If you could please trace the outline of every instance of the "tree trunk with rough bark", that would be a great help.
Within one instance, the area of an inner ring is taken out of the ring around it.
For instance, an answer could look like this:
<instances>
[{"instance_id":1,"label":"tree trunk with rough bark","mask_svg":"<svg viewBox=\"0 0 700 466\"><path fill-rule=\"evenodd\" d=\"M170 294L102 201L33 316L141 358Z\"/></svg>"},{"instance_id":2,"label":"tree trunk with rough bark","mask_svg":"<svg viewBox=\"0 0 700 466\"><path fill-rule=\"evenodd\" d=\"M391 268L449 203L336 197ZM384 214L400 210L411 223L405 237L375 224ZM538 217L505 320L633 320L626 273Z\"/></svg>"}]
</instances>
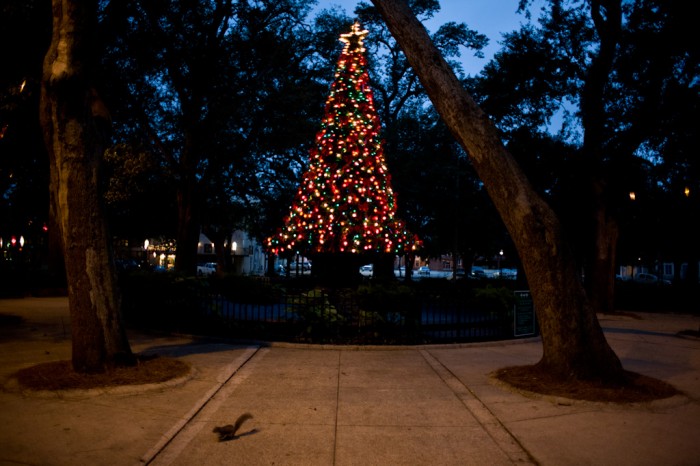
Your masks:
<instances>
[{"instance_id":1,"label":"tree trunk with rough bark","mask_svg":"<svg viewBox=\"0 0 700 466\"><path fill-rule=\"evenodd\" d=\"M74 370L81 372L101 372L110 366L133 362L133 357L121 317L120 299L110 244L99 193L99 171L101 159L107 140L110 121L108 113L91 82L91 67L94 62L90 52L95 42L93 33L96 25L96 1L52 0L53 32L51 45L44 59L41 104L41 120L51 166L52 194L57 212L58 225L62 238L67 279L72 337L72 362Z\"/></svg>"},{"instance_id":2,"label":"tree trunk with rough bark","mask_svg":"<svg viewBox=\"0 0 700 466\"><path fill-rule=\"evenodd\" d=\"M622 13L621 0L594 0L590 2L592 18L600 41L599 49L587 71L585 84L581 96L581 119L584 130L583 155L594 168L591 176L590 211L592 227L590 241L591 247L585 260L586 272L586 289L591 303L598 312L609 313L614 312L614 284L617 241L619 236L618 223L608 208L609 188L609 179L601 169L606 149L606 126L607 116L605 108L606 96L605 90L608 85L621 35Z\"/></svg>"},{"instance_id":3,"label":"tree trunk with rough bark","mask_svg":"<svg viewBox=\"0 0 700 466\"><path fill-rule=\"evenodd\" d=\"M594 308L598 313L609 314L614 312L614 285L615 269L619 231L617 221L608 214L608 209L603 200L603 195L596 183L594 190L595 207L591 210L594 218L592 223L594 227L591 249L588 256L589 266L587 270L585 287L589 298Z\"/></svg>"},{"instance_id":4,"label":"tree trunk with rough bark","mask_svg":"<svg viewBox=\"0 0 700 466\"><path fill-rule=\"evenodd\" d=\"M177 193L178 213L178 223L176 237L177 251L175 261L175 270L186 275L196 275L198 256L198 246L200 235L200 227L199 208L196 182L193 170L180 176L185 179L180 180Z\"/></svg>"},{"instance_id":5,"label":"tree trunk with rough bark","mask_svg":"<svg viewBox=\"0 0 700 466\"><path fill-rule=\"evenodd\" d=\"M553 374L563 378L618 380L624 373L619 359L608 344L584 290L571 248L565 239L560 222L552 210L537 194L514 159L504 147L493 124L462 86L430 39L425 30L403 0L373 0L427 91L434 105L454 136L467 152L516 245L531 289L543 341L543 356L539 364Z\"/></svg>"}]
</instances>

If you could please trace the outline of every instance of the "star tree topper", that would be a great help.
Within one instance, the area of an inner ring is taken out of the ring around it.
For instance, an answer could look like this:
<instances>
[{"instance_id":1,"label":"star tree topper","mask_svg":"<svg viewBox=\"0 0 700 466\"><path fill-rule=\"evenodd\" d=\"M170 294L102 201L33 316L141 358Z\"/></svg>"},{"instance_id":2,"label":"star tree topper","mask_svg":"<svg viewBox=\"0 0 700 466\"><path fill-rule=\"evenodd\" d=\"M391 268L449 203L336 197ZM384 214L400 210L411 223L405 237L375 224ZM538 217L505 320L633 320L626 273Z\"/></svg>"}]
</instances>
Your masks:
<instances>
[{"instance_id":1,"label":"star tree topper","mask_svg":"<svg viewBox=\"0 0 700 466\"><path fill-rule=\"evenodd\" d=\"M365 37L368 33L368 30L362 29L359 23L356 22L352 25L350 33L341 34L339 40L345 44L343 52L346 53L351 50L356 51L364 52L365 51L363 42Z\"/></svg>"}]
</instances>

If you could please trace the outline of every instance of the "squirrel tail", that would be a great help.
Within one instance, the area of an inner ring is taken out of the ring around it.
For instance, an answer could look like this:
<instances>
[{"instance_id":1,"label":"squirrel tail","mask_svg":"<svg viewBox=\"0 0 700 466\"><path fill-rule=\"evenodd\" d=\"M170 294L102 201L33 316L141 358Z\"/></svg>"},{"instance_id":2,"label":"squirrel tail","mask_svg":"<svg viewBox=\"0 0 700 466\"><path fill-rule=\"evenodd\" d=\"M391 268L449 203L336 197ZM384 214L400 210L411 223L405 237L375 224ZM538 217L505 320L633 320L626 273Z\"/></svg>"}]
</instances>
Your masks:
<instances>
[{"instance_id":1,"label":"squirrel tail","mask_svg":"<svg viewBox=\"0 0 700 466\"><path fill-rule=\"evenodd\" d=\"M249 419L252 419L253 417L251 414L246 412L238 417L234 424L234 431L238 432L238 430L245 421Z\"/></svg>"}]
</instances>

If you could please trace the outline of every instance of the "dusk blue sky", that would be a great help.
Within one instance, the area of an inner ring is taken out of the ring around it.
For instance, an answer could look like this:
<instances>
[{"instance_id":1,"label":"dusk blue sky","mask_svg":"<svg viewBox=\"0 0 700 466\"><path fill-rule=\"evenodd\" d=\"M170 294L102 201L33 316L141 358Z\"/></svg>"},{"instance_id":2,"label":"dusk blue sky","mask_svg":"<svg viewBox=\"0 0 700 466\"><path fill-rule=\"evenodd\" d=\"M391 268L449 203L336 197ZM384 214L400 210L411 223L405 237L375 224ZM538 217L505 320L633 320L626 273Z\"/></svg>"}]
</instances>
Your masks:
<instances>
[{"instance_id":1,"label":"dusk blue sky","mask_svg":"<svg viewBox=\"0 0 700 466\"><path fill-rule=\"evenodd\" d=\"M519 0L440 0L441 11L425 24L432 33L442 24L451 21L466 23L468 27L489 37L489 45L483 50L484 58L475 57L472 50L462 49L461 60L464 72L470 75L477 75L501 47L500 42L504 33L519 29L521 24L526 24L528 20L525 15L517 12ZM334 6L342 7L351 17L356 6L360 0L318 0L317 10ZM534 0L529 8L532 15L532 21L536 21L546 0ZM561 114L556 114L548 128L550 132L555 133L561 128L562 122ZM370 4L372 0L365 0Z\"/></svg>"},{"instance_id":2,"label":"dusk blue sky","mask_svg":"<svg viewBox=\"0 0 700 466\"><path fill-rule=\"evenodd\" d=\"M487 36L490 41L489 45L484 51L485 59L474 57L472 52L465 50L462 54L462 61L465 72L472 75L477 74L500 47L501 33L518 29L520 24L527 22L525 15L517 13L519 0L440 0L441 11L432 19L426 25L431 32L435 31L439 25L450 21L463 22L469 27ZM329 8L334 5L341 6L350 16L359 0L319 0L318 9ZM533 17L538 13L538 9L532 9Z\"/></svg>"}]
</instances>

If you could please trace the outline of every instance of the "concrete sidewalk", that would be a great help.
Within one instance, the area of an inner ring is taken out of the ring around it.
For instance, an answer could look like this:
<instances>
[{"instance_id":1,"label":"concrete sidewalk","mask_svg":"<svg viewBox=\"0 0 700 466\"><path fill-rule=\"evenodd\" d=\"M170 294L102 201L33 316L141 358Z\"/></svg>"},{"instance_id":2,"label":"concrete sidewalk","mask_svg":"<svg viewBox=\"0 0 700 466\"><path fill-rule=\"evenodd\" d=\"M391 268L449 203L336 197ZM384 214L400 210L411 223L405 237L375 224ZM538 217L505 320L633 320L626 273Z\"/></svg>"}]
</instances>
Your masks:
<instances>
[{"instance_id":1,"label":"concrete sidewalk","mask_svg":"<svg viewBox=\"0 0 700 466\"><path fill-rule=\"evenodd\" d=\"M488 374L502 366L534 363L541 357L541 344L538 340L466 345L389 348L319 347L293 345L245 346L184 338L129 334L133 349L178 357L189 362L195 370L189 378L167 384L96 391L36 393L20 391L10 376L23 366L70 357L70 334L66 298L30 298L0 302L0 465L28 464L55 465L216 465L221 464L274 465L491 465L519 463L549 465L696 465L700 464L700 340L676 336L679 331L699 328L700 316L640 314L641 318L601 316L607 338L627 369L664 380L684 391L684 395L645 404L615 405L519 394L495 382ZM219 443L212 427L230 423L246 411L255 416L243 425L241 438Z\"/></svg>"}]
</instances>

